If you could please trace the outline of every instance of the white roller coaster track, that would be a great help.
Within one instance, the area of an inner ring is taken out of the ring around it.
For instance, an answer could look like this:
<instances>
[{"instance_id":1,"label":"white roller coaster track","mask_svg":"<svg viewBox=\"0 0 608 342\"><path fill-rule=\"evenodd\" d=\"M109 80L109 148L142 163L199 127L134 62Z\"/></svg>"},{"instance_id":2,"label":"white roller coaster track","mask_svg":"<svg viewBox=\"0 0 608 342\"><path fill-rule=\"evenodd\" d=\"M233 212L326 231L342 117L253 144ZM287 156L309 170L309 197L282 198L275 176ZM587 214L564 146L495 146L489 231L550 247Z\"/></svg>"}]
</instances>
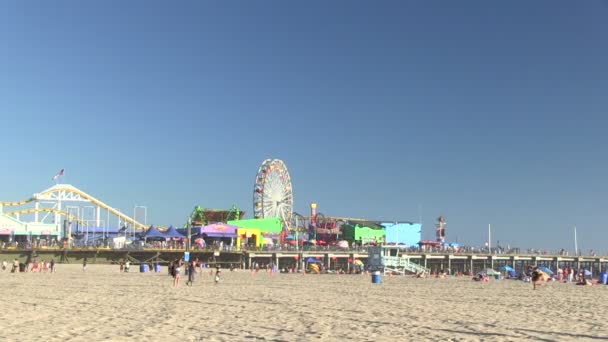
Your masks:
<instances>
[{"instance_id":1,"label":"white roller coaster track","mask_svg":"<svg viewBox=\"0 0 608 342\"><path fill-rule=\"evenodd\" d=\"M0 214L2 211L3 207L20 206L28 203L42 200L47 201L68 202L72 201L87 202L91 203L102 209L107 210L112 214L118 217L122 220L132 225L136 229L146 229L147 227L143 224L124 214L92 196L69 184L58 184L39 193L35 194L30 198L25 200L13 202L0 202ZM60 210L49 211L53 209L43 208L36 209L23 209L26 210L33 210L27 213L32 213L37 211L48 212L52 212L63 215L67 215L67 213ZM18 211L14 211L10 213L21 213Z\"/></svg>"}]
</instances>

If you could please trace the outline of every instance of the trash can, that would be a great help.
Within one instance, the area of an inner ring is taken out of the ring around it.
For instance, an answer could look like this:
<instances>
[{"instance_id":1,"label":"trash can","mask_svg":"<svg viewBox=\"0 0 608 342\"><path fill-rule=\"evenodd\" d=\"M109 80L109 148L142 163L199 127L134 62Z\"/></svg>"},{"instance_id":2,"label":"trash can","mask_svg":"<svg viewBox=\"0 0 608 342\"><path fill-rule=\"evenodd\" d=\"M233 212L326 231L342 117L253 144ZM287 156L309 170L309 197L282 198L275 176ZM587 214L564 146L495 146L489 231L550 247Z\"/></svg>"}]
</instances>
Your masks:
<instances>
[{"instance_id":1,"label":"trash can","mask_svg":"<svg viewBox=\"0 0 608 342\"><path fill-rule=\"evenodd\" d=\"M18 271L21 272L25 272L26 266L26 264L24 263L19 263L19 267Z\"/></svg>"},{"instance_id":2,"label":"trash can","mask_svg":"<svg viewBox=\"0 0 608 342\"><path fill-rule=\"evenodd\" d=\"M372 283L375 284L380 284L381 282L381 276L379 271L376 271L372 273Z\"/></svg>"},{"instance_id":3,"label":"trash can","mask_svg":"<svg viewBox=\"0 0 608 342\"><path fill-rule=\"evenodd\" d=\"M154 264L154 271L157 273L161 272L161 268L160 264Z\"/></svg>"},{"instance_id":4,"label":"trash can","mask_svg":"<svg viewBox=\"0 0 608 342\"><path fill-rule=\"evenodd\" d=\"M144 273L149 271L149 267L148 264L144 263L140 264L140 272Z\"/></svg>"},{"instance_id":5,"label":"trash can","mask_svg":"<svg viewBox=\"0 0 608 342\"><path fill-rule=\"evenodd\" d=\"M607 273L604 272L599 274L598 279L601 284L608 285L608 273Z\"/></svg>"}]
</instances>

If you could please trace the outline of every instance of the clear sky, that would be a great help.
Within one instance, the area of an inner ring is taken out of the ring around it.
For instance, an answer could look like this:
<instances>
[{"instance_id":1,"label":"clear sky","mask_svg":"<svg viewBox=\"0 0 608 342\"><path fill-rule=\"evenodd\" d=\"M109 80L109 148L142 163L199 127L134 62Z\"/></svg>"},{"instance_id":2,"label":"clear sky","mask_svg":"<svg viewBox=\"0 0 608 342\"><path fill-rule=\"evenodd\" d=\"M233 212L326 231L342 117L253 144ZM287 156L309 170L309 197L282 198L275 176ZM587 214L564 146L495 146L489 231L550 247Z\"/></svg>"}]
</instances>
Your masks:
<instances>
[{"instance_id":1,"label":"clear sky","mask_svg":"<svg viewBox=\"0 0 608 342\"><path fill-rule=\"evenodd\" d=\"M53 185L50 179L61 167L67 171L63 180L122 210L132 212L134 204L148 206L148 223L182 225L195 205L226 209L234 203L251 214L253 184L258 165L266 158L284 159L292 175L296 210L307 214L309 202L316 201L325 215L416 221L422 216L424 238L433 238L433 222L439 214L447 217L447 240L478 246L487 239L487 223L492 223L493 243L522 247L573 248L573 225L578 225L579 248L606 252L608 243L608 136L608 1L543 1L191 1L11 1L0 4L0 112L3 147L0 188L0 200L19 200Z\"/></svg>"}]
</instances>

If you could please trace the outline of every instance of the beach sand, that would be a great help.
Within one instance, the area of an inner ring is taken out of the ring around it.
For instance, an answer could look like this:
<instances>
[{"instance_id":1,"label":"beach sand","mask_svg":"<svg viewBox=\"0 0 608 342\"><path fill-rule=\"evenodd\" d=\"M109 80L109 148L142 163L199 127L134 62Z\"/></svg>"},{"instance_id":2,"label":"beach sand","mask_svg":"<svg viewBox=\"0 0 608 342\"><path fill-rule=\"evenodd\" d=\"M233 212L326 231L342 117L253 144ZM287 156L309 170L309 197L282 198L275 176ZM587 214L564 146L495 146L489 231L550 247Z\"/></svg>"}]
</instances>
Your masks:
<instances>
[{"instance_id":1,"label":"beach sand","mask_svg":"<svg viewBox=\"0 0 608 342\"><path fill-rule=\"evenodd\" d=\"M256 273L252 277L248 271L222 271L222 281L216 286L210 273L198 274L194 287L186 287L184 278L179 288L173 288L165 266L160 273L139 273L134 266L131 273L119 273L117 265L89 265L85 273L79 265L59 265L56 273L18 273L1 272L0 341L100 341L182 341L186 340L227 341L265 340L278 341L304 341L315 340L338 341L410 341L414 340L457 341L479 340L498 341L536 340L547 341L564 341L608 339L608 285L589 287L558 283L548 284L533 292L531 284L512 280L491 281L487 283L473 282L468 277L441 279L418 279L400 276L382 276L382 284L372 284L369 275L317 275Z\"/></svg>"}]
</instances>

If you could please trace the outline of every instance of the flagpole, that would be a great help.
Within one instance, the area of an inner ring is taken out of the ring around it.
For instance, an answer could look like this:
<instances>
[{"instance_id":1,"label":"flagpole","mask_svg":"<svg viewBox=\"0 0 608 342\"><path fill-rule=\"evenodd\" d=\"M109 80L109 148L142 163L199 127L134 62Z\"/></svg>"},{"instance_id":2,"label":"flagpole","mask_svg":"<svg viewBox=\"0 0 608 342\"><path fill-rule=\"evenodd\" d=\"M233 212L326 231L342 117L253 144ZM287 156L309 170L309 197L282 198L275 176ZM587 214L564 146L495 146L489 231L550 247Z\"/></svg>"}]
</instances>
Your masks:
<instances>
[{"instance_id":1,"label":"flagpole","mask_svg":"<svg viewBox=\"0 0 608 342\"><path fill-rule=\"evenodd\" d=\"M575 256L578 256L578 250L577 237L577 233L576 226L574 226L574 242L575 252Z\"/></svg>"}]
</instances>

